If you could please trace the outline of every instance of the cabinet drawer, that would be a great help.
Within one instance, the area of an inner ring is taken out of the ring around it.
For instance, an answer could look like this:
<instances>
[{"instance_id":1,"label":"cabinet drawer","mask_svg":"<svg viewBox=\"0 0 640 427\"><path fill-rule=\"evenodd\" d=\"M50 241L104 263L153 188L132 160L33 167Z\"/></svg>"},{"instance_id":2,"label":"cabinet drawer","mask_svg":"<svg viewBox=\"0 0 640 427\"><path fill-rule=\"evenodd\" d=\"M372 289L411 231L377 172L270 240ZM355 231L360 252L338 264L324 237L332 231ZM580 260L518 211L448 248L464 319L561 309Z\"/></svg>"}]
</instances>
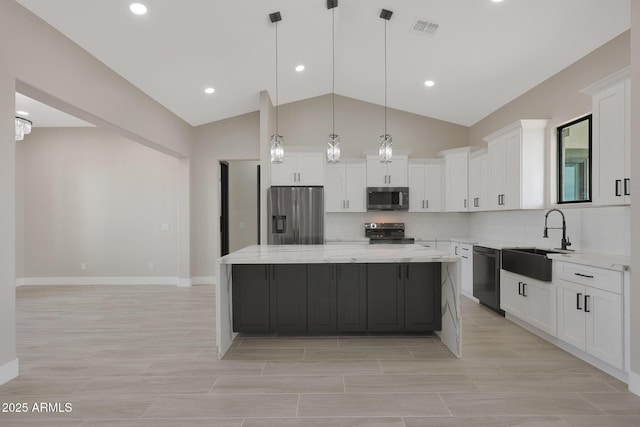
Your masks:
<instances>
[{"instance_id":1,"label":"cabinet drawer","mask_svg":"<svg viewBox=\"0 0 640 427\"><path fill-rule=\"evenodd\" d=\"M563 262L557 262L555 267L556 277L560 279L589 286L613 293L622 294L623 290L622 272L595 267Z\"/></svg>"}]
</instances>

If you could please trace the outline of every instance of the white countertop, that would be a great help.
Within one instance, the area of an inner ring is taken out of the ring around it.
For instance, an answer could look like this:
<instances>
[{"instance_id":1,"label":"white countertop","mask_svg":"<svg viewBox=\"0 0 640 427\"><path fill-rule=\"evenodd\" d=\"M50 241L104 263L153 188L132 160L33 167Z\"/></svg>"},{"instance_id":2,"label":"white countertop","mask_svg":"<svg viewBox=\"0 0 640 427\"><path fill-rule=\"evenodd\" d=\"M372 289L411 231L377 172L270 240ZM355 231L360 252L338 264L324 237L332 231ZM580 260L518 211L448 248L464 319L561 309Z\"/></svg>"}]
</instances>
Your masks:
<instances>
[{"instance_id":1,"label":"white countertop","mask_svg":"<svg viewBox=\"0 0 640 427\"><path fill-rule=\"evenodd\" d=\"M382 263L425 262L459 262L460 257L421 246L416 244L402 245L364 245L360 244L348 245L253 245L219 258L220 264L269 264L314 263Z\"/></svg>"},{"instance_id":2,"label":"white countertop","mask_svg":"<svg viewBox=\"0 0 640 427\"><path fill-rule=\"evenodd\" d=\"M562 254L549 254L546 256L550 259L597 267L619 271L624 271L630 269L631 261L629 256L604 254L586 253L566 253Z\"/></svg>"}]
</instances>

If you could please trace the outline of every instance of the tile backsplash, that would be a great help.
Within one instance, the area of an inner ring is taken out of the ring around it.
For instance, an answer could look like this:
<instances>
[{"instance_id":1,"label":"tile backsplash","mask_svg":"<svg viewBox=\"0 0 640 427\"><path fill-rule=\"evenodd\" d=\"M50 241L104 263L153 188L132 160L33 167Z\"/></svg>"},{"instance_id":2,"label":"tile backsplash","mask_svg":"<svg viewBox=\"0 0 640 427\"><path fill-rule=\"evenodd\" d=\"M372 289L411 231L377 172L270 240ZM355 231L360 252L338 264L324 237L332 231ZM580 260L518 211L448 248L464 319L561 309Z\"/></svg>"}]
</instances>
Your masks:
<instances>
[{"instance_id":1,"label":"tile backsplash","mask_svg":"<svg viewBox=\"0 0 640 427\"><path fill-rule=\"evenodd\" d=\"M546 210L463 213L421 213L377 212L355 213L328 213L325 218L325 235L327 239L335 239L364 238L364 222L405 222L407 236L425 240L455 237L471 237L479 239L512 241L520 244L544 247L559 247L562 234L562 230L550 229L548 239L543 239L544 217ZM570 207L561 209L566 216L567 234L572 244L571 249L587 252L630 255L630 206L619 207L590 207L586 208ZM561 227L561 216L557 213L552 213L547 224L551 227Z\"/></svg>"},{"instance_id":2,"label":"tile backsplash","mask_svg":"<svg viewBox=\"0 0 640 427\"><path fill-rule=\"evenodd\" d=\"M567 227L567 235L572 243L571 249L594 253L604 253L630 255L630 206L623 207L598 207L578 208L574 207L561 209L565 215ZM529 245L545 247L559 247L562 235L562 230L550 229L548 239L543 238L544 220L546 210L528 210L524 211L484 212L469 214L470 232L473 237L488 239L512 241ZM549 227L561 227L562 223L559 213L551 213L548 222Z\"/></svg>"}]
</instances>

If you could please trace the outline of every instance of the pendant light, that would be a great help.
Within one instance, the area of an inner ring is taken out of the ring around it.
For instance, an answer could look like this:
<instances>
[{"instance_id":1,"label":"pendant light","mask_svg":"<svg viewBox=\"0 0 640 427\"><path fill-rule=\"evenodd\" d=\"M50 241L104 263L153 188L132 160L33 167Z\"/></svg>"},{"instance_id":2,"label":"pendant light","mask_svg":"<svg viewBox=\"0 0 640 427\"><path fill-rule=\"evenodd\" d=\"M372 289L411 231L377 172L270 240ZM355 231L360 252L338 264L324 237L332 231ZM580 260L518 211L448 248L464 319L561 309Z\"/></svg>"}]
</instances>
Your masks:
<instances>
[{"instance_id":1,"label":"pendant light","mask_svg":"<svg viewBox=\"0 0 640 427\"><path fill-rule=\"evenodd\" d=\"M384 74L385 78L384 87L384 135L380 135L380 140L379 155L381 163L390 163L392 160L392 137L387 132L387 21L389 21L393 12L382 8L382 10L379 17L385 20L384 25Z\"/></svg>"},{"instance_id":2,"label":"pendant light","mask_svg":"<svg viewBox=\"0 0 640 427\"><path fill-rule=\"evenodd\" d=\"M278 34L277 30L278 26L278 22L282 20L280 12L274 12L269 15L271 22L276 24L275 28L275 84L276 82L275 93L276 103L275 107L276 125L276 131L271 137L271 147L270 151L271 159L271 163L278 164L284 162L284 156L283 137L278 132Z\"/></svg>"},{"instance_id":3,"label":"pendant light","mask_svg":"<svg viewBox=\"0 0 640 427\"><path fill-rule=\"evenodd\" d=\"M338 0L327 0L327 8L332 10L332 132L329 136L327 151L327 161L330 163L336 163L340 162L341 149L340 146L340 137L335 132L335 9L338 5Z\"/></svg>"},{"instance_id":4,"label":"pendant light","mask_svg":"<svg viewBox=\"0 0 640 427\"><path fill-rule=\"evenodd\" d=\"M31 121L21 117L15 116L15 141L19 141L24 139L24 135L30 133L32 128L32 123Z\"/></svg>"}]
</instances>

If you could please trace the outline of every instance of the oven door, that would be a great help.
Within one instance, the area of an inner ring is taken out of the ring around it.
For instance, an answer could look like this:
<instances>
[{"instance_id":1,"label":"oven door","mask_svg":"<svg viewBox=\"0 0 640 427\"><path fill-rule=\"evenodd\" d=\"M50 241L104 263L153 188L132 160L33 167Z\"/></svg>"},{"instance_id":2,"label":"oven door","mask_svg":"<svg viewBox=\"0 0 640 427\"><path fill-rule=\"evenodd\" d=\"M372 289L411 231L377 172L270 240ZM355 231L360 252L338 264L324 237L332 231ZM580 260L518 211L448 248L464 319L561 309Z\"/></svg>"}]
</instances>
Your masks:
<instances>
[{"instance_id":1,"label":"oven door","mask_svg":"<svg viewBox=\"0 0 640 427\"><path fill-rule=\"evenodd\" d=\"M367 210L408 210L409 206L409 200L408 187L367 187Z\"/></svg>"}]
</instances>

